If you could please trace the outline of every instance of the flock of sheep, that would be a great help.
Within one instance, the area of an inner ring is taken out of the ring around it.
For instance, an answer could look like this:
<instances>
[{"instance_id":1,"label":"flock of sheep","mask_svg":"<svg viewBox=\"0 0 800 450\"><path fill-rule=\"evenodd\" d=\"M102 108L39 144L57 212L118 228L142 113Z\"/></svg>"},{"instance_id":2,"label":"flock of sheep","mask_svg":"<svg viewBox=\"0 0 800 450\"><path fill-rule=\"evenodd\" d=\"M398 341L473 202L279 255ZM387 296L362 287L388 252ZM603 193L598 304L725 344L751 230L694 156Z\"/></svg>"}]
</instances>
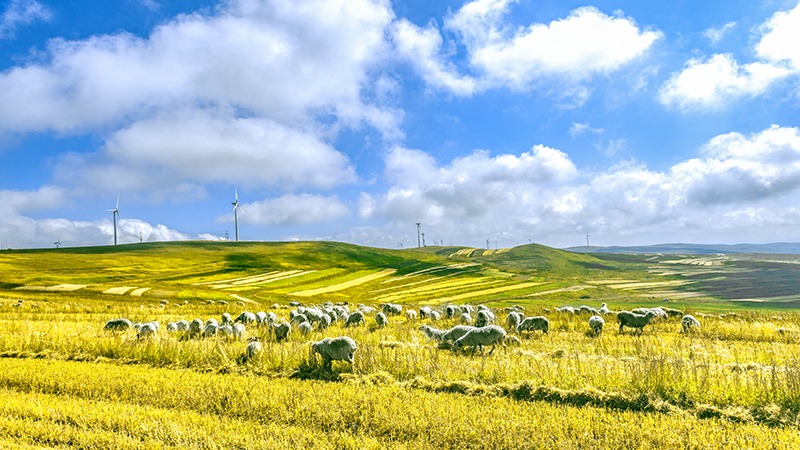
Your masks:
<instances>
[{"instance_id":1,"label":"flock of sheep","mask_svg":"<svg viewBox=\"0 0 800 450\"><path fill-rule=\"evenodd\" d=\"M308 335L315 329L324 330L340 322L345 327L366 324L366 317L372 314L377 328L384 328L389 322L388 316L404 315L409 322L426 319L433 323L443 319L457 319L461 323L446 330L442 330L424 324L418 328L428 338L438 343L440 347L450 347L455 351L470 347L473 354L487 346L492 346L491 354L496 346L505 346L510 343L519 344L521 339L507 333L512 332L518 335L538 331L548 334L550 327L550 321L544 316L525 317L524 308L517 306L504 308L506 329L497 325L494 310L484 305L449 305L439 309L423 305L419 310L405 309L399 304L381 303L378 309L360 303L352 313L347 303L334 304L330 302L318 306L304 307L293 301L288 321L278 322L278 317L273 311L253 313L246 311L234 318L227 312L222 314L220 322L215 317L204 321L198 318L191 321L183 320L167 323L166 333L175 333L182 340L221 337L243 341L248 326L267 329L277 342L286 341L294 328L299 334ZM586 306L576 308L567 306L556 309L563 314L588 314L589 333L596 336L602 333L605 323L603 316L615 315L620 324L619 333L626 327L637 329L640 333L653 318L682 315L680 311L662 307L613 312L603 303L599 310ZM357 346L356 342L347 335L334 338L326 338L311 345L312 352L321 355L324 366L329 368L334 360L352 363ZM160 327L159 322L133 323L126 318L109 320L104 326L105 330L115 332L135 329L139 340L157 338ZM258 336L251 336L244 352L246 359L257 358L263 350ZM684 332L700 327L699 321L691 315L683 315L681 322ZM282 309L276 303L271 309Z\"/></svg>"}]
</instances>

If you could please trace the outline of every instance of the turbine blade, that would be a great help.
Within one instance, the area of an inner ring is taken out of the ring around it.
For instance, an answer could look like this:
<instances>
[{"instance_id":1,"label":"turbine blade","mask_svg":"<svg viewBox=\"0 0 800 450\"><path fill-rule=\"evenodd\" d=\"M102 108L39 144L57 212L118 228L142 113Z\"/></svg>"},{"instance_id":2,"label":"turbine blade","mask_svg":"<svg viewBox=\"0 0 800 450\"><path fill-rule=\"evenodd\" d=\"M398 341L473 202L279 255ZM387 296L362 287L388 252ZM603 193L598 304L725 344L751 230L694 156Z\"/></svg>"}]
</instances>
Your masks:
<instances>
[{"instance_id":1,"label":"turbine blade","mask_svg":"<svg viewBox=\"0 0 800 450\"><path fill-rule=\"evenodd\" d=\"M115 208L118 209L119 203L120 194L118 193L117 201L116 204Z\"/></svg>"},{"instance_id":2,"label":"turbine blade","mask_svg":"<svg viewBox=\"0 0 800 450\"><path fill-rule=\"evenodd\" d=\"M236 203L238 203L238 192L236 188L235 189L235 195Z\"/></svg>"},{"instance_id":3,"label":"turbine blade","mask_svg":"<svg viewBox=\"0 0 800 450\"><path fill-rule=\"evenodd\" d=\"M233 207L232 211L235 211L238 206L239 206L238 203L237 201L237 203L233 203Z\"/></svg>"},{"instance_id":4,"label":"turbine blade","mask_svg":"<svg viewBox=\"0 0 800 450\"><path fill-rule=\"evenodd\" d=\"M240 206L242 205L236 205L240 208L238 209L243 213L241 214L245 214L245 213L242 207Z\"/></svg>"}]
</instances>

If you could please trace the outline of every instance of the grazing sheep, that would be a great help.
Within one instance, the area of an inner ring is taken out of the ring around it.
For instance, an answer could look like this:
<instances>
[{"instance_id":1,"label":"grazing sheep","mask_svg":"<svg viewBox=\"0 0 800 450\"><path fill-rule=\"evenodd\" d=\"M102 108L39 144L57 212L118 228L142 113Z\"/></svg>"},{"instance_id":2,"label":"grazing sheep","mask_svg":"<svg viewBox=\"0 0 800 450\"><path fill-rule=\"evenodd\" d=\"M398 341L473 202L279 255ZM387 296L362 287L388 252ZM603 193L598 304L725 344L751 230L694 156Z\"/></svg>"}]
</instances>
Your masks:
<instances>
[{"instance_id":1,"label":"grazing sheep","mask_svg":"<svg viewBox=\"0 0 800 450\"><path fill-rule=\"evenodd\" d=\"M222 321L222 325L231 325L234 323L230 314L226 312L224 313L223 313L221 317Z\"/></svg>"},{"instance_id":2,"label":"grazing sheep","mask_svg":"<svg viewBox=\"0 0 800 450\"><path fill-rule=\"evenodd\" d=\"M274 324L277 320L277 315L273 312L269 311L266 315L265 321L264 321L263 325L270 325Z\"/></svg>"},{"instance_id":3,"label":"grazing sheep","mask_svg":"<svg viewBox=\"0 0 800 450\"><path fill-rule=\"evenodd\" d=\"M419 315L421 319L425 319L428 318L433 310L428 306L421 306L419 310Z\"/></svg>"},{"instance_id":4,"label":"grazing sheep","mask_svg":"<svg viewBox=\"0 0 800 450\"><path fill-rule=\"evenodd\" d=\"M204 323L200 318L196 318L189 324L188 333L189 336L200 336L204 327Z\"/></svg>"},{"instance_id":5,"label":"grazing sheep","mask_svg":"<svg viewBox=\"0 0 800 450\"><path fill-rule=\"evenodd\" d=\"M522 318L520 314L516 312L512 311L507 315L506 320L507 327L510 331L514 331L520 322Z\"/></svg>"},{"instance_id":6,"label":"grazing sheep","mask_svg":"<svg viewBox=\"0 0 800 450\"><path fill-rule=\"evenodd\" d=\"M598 315L599 313L600 312L596 309L585 305L581 305L583 306L580 306L578 312L582 314L587 314Z\"/></svg>"},{"instance_id":7,"label":"grazing sheep","mask_svg":"<svg viewBox=\"0 0 800 450\"><path fill-rule=\"evenodd\" d=\"M394 304L389 303L385 304L381 304L382 308L382 311L387 315L398 315L402 313L402 306L398 304Z\"/></svg>"},{"instance_id":8,"label":"grazing sheep","mask_svg":"<svg viewBox=\"0 0 800 450\"><path fill-rule=\"evenodd\" d=\"M436 321L440 320L441 315L440 314L438 311L431 311L429 315L431 321Z\"/></svg>"},{"instance_id":9,"label":"grazing sheep","mask_svg":"<svg viewBox=\"0 0 800 450\"><path fill-rule=\"evenodd\" d=\"M549 333L550 322L546 317L542 316L537 316L533 317L529 317L524 319L517 325L516 330L518 334L524 331L535 331L540 330L547 334Z\"/></svg>"},{"instance_id":10,"label":"grazing sheep","mask_svg":"<svg viewBox=\"0 0 800 450\"><path fill-rule=\"evenodd\" d=\"M410 322L415 323L417 319L417 312L413 310L408 310L405 312L405 316L408 322Z\"/></svg>"},{"instance_id":11,"label":"grazing sheep","mask_svg":"<svg viewBox=\"0 0 800 450\"><path fill-rule=\"evenodd\" d=\"M166 327L166 331L171 333L176 332L178 331L177 324L178 323L173 322L169 322Z\"/></svg>"},{"instance_id":12,"label":"grazing sheep","mask_svg":"<svg viewBox=\"0 0 800 450\"><path fill-rule=\"evenodd\" d=\"M255 312L256 321L256 325L260 326L264 324L265 320L267 319L267 315L266 312L261 311L256 313Z\"/></svg>"},{"instance_id":13,"label":"grazing sheep","mask_svg":"<svg viewBox=\"0 0 800 450\"><path fill-rule=\"evenodd\" d=\"M313 329L312 325L308 322L302 322L298 327L298 331L303 335L307 335L311 333Z\"/></svg>"},{"instance_id":14,"label":"grazing sheep","mask_svg":"<svg viewBox=\"0 0 800 450\"><path fill-rule=\"evenodd\" d=\"M235 340L240 341L242 340L246 331L245 326L246 325L237 323L232 326L232 336Z\"/></svg>"},{"instance_id":15,"label":"grazing sheep","mask_svg":"<svg viewBox=\"0 0 800 450\"><path fill-rule=\"evenodd\" d=\"M307 308L303 313L306 317L308 322L313 325L318 323L321 321L324 314L322 311L316 308Z\"/></svg>"},{"instance_id":16,"label":"grazing sheep","mask_svg":"<svg viewBox=\"0 0 800 450\"><path fill-rule=\"evenodd\" d=\"M442 338L442 342L453 342L457 340L473 329L475 329L475 327L463 325L457 325L452 328L446 332Z\"/></svg>"},{"instance_id":17,"label":"grazing sheep","mask_svg":"<svg viewBox=\"0 0 800 450\"><path fill-rule=\"evenodd\" d=\"M596 336L603 332L604 324L604 319L597 315L593 315L589 320L589 325L593 334Z\"/></svg>"},{"instance_id":18,"label":"grazing sheep","mask_svg":"<svg viewBox=\"0 0 800 450\"><path fill-rule=\"evenodd\" d=\"M478 311L491 311L491 309L485 305L481 304L482 305L478 305L477 308Z\"/></svg>"},{"instance_id":19,"label":"grazing sheep","mask_svg":"<svg viewBox=\"0 0 800 450\"><path fill-rule=\"evenodd\" d=\"M139 322L135 323L131 326L138 332L142 328L144 324L142 323L137 323Z\"/></svg>"},{"instance_id":20,"label":"grazing sheep","mask_svg":"<svg viewBox=\"0 0 800 450\"><path fill-rule=\"evenodd\" d=\"M326 329L330 326L331 322L331 318L328 314L323 314L322 319L319 321L318 326L320 330L325 329Z\"/></svg>"},{"instance_id":21,"label":"grazing sheep","mask_svg":"<svg viewBox=\"0 0 800 450\"><path fill-rule=\"evenodd\" d=\"M363 306L363 305L358 308L358 309L365 314L371 314L376 312L376 309L368 306Z\"/></svg>"},{"instance_id":22,"label":"grazing sheep","mask_svg":"<svg viewBox=\"0 0 800 450\"><path fill-rule=\"evenodd\" d=\"M460 309L456 306L452 305L448 305L445 309L445 318L448 319L455 318L457 314L461 313L460 312Z\"/></svg>"},{"instance_id":23,"label":"grazing sheep","mask_svg":"<svg viewBox=\"0 0 800 450\"><path fill-rule=\"evenodd\" d=\"M563 306L565 307L556 308L558 311L563 313L570 314L575 314L575 309L569 306Z\"/></svg>"},{"instance_id":24,"label":"grazing sheep","mask_svg":"<svg viewBox=\"0 0 800 450\"><path fill-rule=\"evenodd\" d=\"M506 346L521 346L522 342L521 339L516 336L510 335L506 335L504 339L504 342Z\"/></svg>"},{"instance_id":25,"label":"grazing sheep","mask_svg":"<svg viewBox=\"0 0 800 450\"><path fill-rule=\"evenodd\" d=\"M217 320L213 318L208 319L205 324L207 326L212 324L217 327L219 327L219 324Z\"/></svg>"},{"instance_id":26,"label":"grazing sheep","mask_svg":"<svg viewBox=\"0 0 800 450\"><path fill-rule=\"evenodd\" d=\"M189 327L189 322L185 320L181 320L177 322L176 321L177 331L181 332L185 332L188 331Z\"/></svg>"},{"instance_id":27,"label":"grazing sheep","mask_svg":"<svg viewBox=\"0 0 800 450\"><path fill-rule=\"evenodd\" d=\"M245 359L252 359L260 356L263 350L261 343L257 339L259 338L255 337L250 338L250 341L245 350Z\"/></svg>"},{"instance_id":28,"label":"grazing sheep","mask_svg":"<svg viewBox=\"0 0 800 450\"><path fill-rule=\"evenodd\" d=\"M281 306L277 303L276 303L271 306L270 305L270 309L276 309L274 310L281 309Z\"/></svg>"},{"instance_id":29,"label":"grazing sheep","mask_svg":"<svg viewBox=\"0 0 800 450\"><path fill-rule=\"evenodd\" d=\"M323 357L323 367L331 368L333 360L348 361L352 366L354 355L358 348L356 343L352 338L345 336L335 338L326 338L312 344L312 352L318 353Z\"/></svg>"},{"instance_id":30,"label":"grazing sheep","mask_svg":"<svg viewBox=\"0 0 800 450\"><path fill-rule=\"evenodd\" d=\"M600 314L605 315L609 314L611 312L607 307L606 303L602 303L601 307L599 311Z\"/></svg>"},{"instance_id":31,"label":"grazing sheep","mask_svg":"<svg viewBox=\"0 0 800 450\"><path fill-rule=\"evenodd\" d=\"M230 339L233 335L233 327L230 325L221 325L221 326L217 328L218 333L221 333L226 339L226 340ZM241 324L236 324L239 325Z\"/></svg>"},{"instance_id":32,"label":"grazing sheep","mask_svg":"<svg viewBox=\"0 0 800 450\"><path fill-rule=\"evenodd\" d=\"M421 331L425 334L427 338L434 341L439 342L443 341L444 335L445 335L445 331L434 328L426 325L422 325L419 329Z\"/></svg>"},{"instance_id":33,"label":"grazing sheep","mask_svg":"<svg viewBox=\"0 0 800 450\"><path fill-rule=\"evenodd\" d=\"M118 319L114 319L110 320L105 324L103 329L109 331L125 331L133 327L132 323L127 319L122 318Z\"/></svg>"},{"instance_id":34,"label":"grazing sheep","mask_svg":"<svg viewBox=\"0 0 800 450\"><path fill-rule=\"evenodd\" d=\"M644 314L639 314L632 312L622 311L616 316L620 323L619 333L622 333L625 326L632 328L638 328L640 333L643 332L643 328L658 314L651 310Z\"/></svg>"},{"instance_id":35,"label":"grazing sheep","mask_svg":"<svg viewBox=\"0 0 800 450\"><path fill-rule=\"evenodd\" d=\"M283 340L287 340L291 332L291 324L287 322L284 322L280 324L273 324L272 329L275 333L276 337L276 341L279 342Z\"/></svg>"},{"instance_id":36,"label":"grazing sheep","mask_svg":"<svg viewBox=\"0 0 800 450\"><path fill-rule=\"evenodd\" d=\"M465 312L461 314L460 319L460 323L463 325L468 325L472 323L472 320L471 315Z\"/></svg>"},{"instance_id":37,"label":"grazing sheep","mask_svg":"<svg viewBox=\"0 0 800 450\"><path fill-rule=\"evenodd\" d=\"M693 316L688 314L682 317L681 324L683 328L683 332L686 333L693 329L700 328L700 322Z\"/></svg>"},{"instance_id":38,"label":"grazing sheep","mask_svg":"<svg viewBox=\"0 0 800 450\"><path fill-rule=\"evenodd\" d=\"M308 321L307 317L303 314L298 313L291 318L290 323L294 325L295 323L298 324L298 325Z\"/></svg>"},{"instance_id":39,"label":"grazing sheep","mask_svg":"<svg viewBox=\"0 0 800 450\"><path fill-rule=\"evenodd\" d=\"M212 323L206 325L205 329L203 331L203 336L204 338L208 338L216 336L219 327L216 325Z\"/></svg>"},{"instance_id":40,"label":"grazing sheep","mask_svg":"<svg viewBox=\"0 0 800 450\"><path fill-rule=\"evenodd\" d=\"M357 326L359 324L365 324L364 314L360 311L355 311L347 317L345 326L348 327L351 325Z\"/></svg>"},{"instance_id":41,"label":"grazing sheep","mask_svg":"<svg viewBox=\"0 0 800 450\"><path fill-rule=\"evenodd\" d=\"M386 325L388 321L387 317L381 312L380 312L375 315L375 321L378 326L378 328L384 328Z\"/></svg>"},{"instance_id":42,"label":"grazing sheep","mask_svg":"<svg viewBox=\"0 0 800 450\"><path fill-rule=\"evenodd\" d=\"M154 339L156 336L157 330L156 326L152 323L147 323L142 325L142 326L138 331L137 335L137 339Z\"/></svg>"},{"instance_id":43,"label":"grazing sheep","mask_svg":"<svg viewBox=\"0 0 800 450\"><path fill-rule=\"evenodd\" d=\"M491 345L492 349L490 355L492 354L496 345L505 346L504 341L507 332L499 326L495 325L489 325L489 326L478 328L471 330L453 343L453 350L457 351L462 347L472 346L472 355L479 347L483 355L483 346L487 346Z\"/></svg>"},{"instance_id":44,"label":"grazing sheep","mask_svg":"<svg viewBox=\"0 0 800 450\"><path fill-rule=\"evenodd\" d=\"M474 311L474 307L470 305L462 305L459 307L462 313L464 313L472 315Z\"/></svg>"},{"instance_id":45,"label":"grazing sheep","mask_svg":"<svg viewBox=\"0 0 800 450\"><path fill-rule=\"evenodd\" d=\"M489 325L494 323L495 317L493 313L487 309L480 309L477 313L476 317L475 326L479 328Z\"/></svg>"},{"instance_id":46,"label":"grazing sheep","mask_svg":"<svg viewBox=\"0 0 800 450\"><path fill-rule=\"evenodd\" d=\"M256 316L252 313L247 311L243 311L245 312L240 313L234 321L236 323L242 323L246 325L253 325L256 321Z\"/></svg>"}]
</instances>

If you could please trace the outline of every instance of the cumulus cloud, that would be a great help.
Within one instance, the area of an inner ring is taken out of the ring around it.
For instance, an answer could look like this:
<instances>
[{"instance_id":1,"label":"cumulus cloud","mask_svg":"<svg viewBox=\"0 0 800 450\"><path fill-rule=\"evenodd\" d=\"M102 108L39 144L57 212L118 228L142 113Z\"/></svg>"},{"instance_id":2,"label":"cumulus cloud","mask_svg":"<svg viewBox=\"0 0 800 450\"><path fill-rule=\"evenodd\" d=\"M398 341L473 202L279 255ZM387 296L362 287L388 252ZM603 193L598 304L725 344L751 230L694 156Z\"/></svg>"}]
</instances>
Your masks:
<instances>
[{"instance_id":1,"label":"cumulus cloud","mask_svg":"<svg viewBox=\"0 0 800 450\"><path fill-rule=\"evenodd\" d=\"M455 34L466 48L469 67L475 76L460 75L455 65L447 60L454 54L456 42L445 43L441 32L432 21L423 29L403 19L395 24L393 36L398 52L413 65L431 87L445 89L457 95L468 96L482 90L494 87L504 87L516 90L530 89L544 80L555 81L561 85L575 84L596 74L615 71L625 64L642 56L661 36L661 32L640 29L632 19L620 15L608 16L592 6L575 9L566 18L553 21L547 24L535 23L523 28L515 28L505 23L512 0L477 0L467 3L444 19L444 29ZM572 103L585 101L588 91L584 86L568 86L574 93Z\"/></svg>"},{"instance_id":2,"label":"cumulus cloud","mask_svg":"<svg viewBox=\"0 0 800 450\"><path fill-rule=\"evenodd\" d=\"M591 127L589 123L577 123L573 122L572 125L568 131L569 135L573 138L576 138L585 134L602 134L604 130L601 128L595 128Z\"/></svg>"},{"instance_id":3,"label":"cumulus cloud","mask_svg":"<svg viewBox=\"0 0 800 450\"><path fill-rule=\"evenodd\" d=\"M718 27L713 27L708 29L703 32L703 36L710 40L712 45L716 45L723 37L737 25L736 21L732 21Z\"/></svg>"},{"instance_id":4,"label":"cumulus cloud","mask_svg":"<svg viewBox=\"0 0 800 450\"><path fill-rule=\"evenodd\" d=\"M289 226L322 223L350 215L349 209L334 196L324 196L309 194L287 194L280 197L241 205L246 213L239 216L239 220L245 223L261 225ZM230 213L219 218L217 222L223 223L232 221Z\"/></svg>"},{"instance_id":5,"label":"cumulus cloud","mask_svg":"<svg viewBox=\"0 0 800 450\"><path fill-rule=\"evenodd\" d=\"M754 49L760 61L744 64L737 62L731 54L716 54L707 59L699 58L688 61L682 71L673 73L668 81L662 87L659 93L659 100L666 106L675 106L684 111L695 109L718 109L739 98L764 94L777 82L789 76L800 74L800 51L796 44L800 38L800 5L791 10L778 12L760 27L761 36ZM709 36L712 40L717 39L734 25L726 24L718 33L712 32Z\"/></svg>"},{"instance_id":6,"label":"cumulus cloud","mask_svg":"<svg viewBox=\"0 0 800 450\"><path fill-rule=\"evenodd\" d=\"M11 0L0 18L0 39L11 38L19 25L27 25L37 20L42 20L47 21L52 17L52 13L49 8L36 1L30 0Z\"/></svg>"},{"instance_id":7,"label":"cumulus cloud","mask_svg":"<svg viewBox=\"0 0 800 450\"><path fill-rule=\"evenodd\" d=\"M695 108L710 109L720 108L732 99L744 96L755 96L764 93L772 84L790 73L787 69L763 63L753 63L740 66L730 54L718 54L706 61L696 59L690 60L683 71L673 74L660 90L659 95L660 101L666 106L676 106L683 110Z\"/></svg>"}]
</instances>

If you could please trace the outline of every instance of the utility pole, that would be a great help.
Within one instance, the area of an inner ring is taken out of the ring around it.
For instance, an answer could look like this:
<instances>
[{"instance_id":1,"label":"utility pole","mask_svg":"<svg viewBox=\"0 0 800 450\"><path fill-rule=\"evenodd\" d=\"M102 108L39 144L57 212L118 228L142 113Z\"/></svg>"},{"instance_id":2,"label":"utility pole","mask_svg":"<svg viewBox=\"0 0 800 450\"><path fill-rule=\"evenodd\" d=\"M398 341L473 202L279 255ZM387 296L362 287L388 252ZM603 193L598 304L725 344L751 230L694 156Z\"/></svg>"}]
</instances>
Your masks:
<instances>
[{"instance_id":1,"label":"utility pole","mask_svg":"<svg viewBox=\"0 0 800 450\"><path fill-rule=\"evenodd\" d=\"M418 247L421 247L420 234L420 228L421 222L417 222L416 224L417 228L418 240Z\"/></svg>"}]
</instances>

